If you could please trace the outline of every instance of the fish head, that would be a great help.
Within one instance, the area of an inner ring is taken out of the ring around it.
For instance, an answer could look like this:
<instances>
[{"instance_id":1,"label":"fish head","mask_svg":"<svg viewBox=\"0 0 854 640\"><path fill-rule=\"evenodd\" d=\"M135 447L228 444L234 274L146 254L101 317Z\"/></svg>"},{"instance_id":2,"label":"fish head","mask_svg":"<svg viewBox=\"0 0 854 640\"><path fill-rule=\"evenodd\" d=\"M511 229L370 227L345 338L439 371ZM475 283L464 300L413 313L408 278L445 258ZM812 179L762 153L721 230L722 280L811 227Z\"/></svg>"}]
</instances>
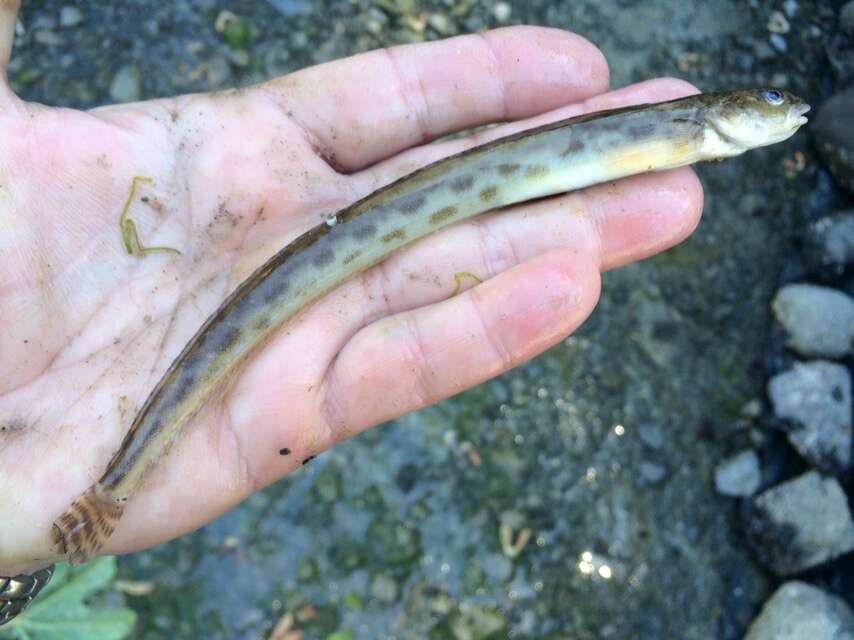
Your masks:
<instances>
[{"instance_id":1,"label":"fish head","mask_svg":"<svg viewBox=\"0 0 854 640\"><path fill-rule=\"evenodd\" d=\"M804 115L811 107L796 96L784 90L773 88L761 88L756 89L718 94L709 94L709 100L706 121L716 134L716 144L731 148L726 155L735 155L752 148L773 144L789 138L808 121Z\"/></svg>"}]
</instances>

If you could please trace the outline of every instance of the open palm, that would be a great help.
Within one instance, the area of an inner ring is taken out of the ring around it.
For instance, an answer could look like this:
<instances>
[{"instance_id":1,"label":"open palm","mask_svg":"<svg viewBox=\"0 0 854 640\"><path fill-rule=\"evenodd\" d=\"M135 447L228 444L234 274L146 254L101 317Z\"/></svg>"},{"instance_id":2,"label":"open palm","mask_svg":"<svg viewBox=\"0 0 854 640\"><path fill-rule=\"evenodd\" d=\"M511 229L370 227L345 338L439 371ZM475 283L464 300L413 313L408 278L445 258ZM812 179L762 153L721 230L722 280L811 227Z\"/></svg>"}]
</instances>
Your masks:
<instances>
[{"instance_id":1,"label":"open palm","mask_svg":"<svg viewBox=\"0 0 854 640\"><path fill-rule=\"evenodd\" d=\"M608 70L599 50L575 35L550 29L515 28L371 53L316 67L240 91L172 98L81 112L23 103L5 87L0 98L0 472L0 576L52 562L51 521L102 472L147 394L196 329L242 279L277 249L327 215L423 164L506 133L577 113L630 103L663 100L694 91L687 83L659 79L607 94ZM596 304L600 271L649 255L682 240L695 227L703 197L695 175L685 169L640 177L493 213L434 234L339 288L286 327L249 360L234 382L199 414L129 506L104 552L125 552L156 544L198 527L333 444L377 424L456 393L535 356L576 329ZM174 247L182 253L127 255L118 221L136 175L153 179L139 184L128 210L143 244ZM510 123L462 138L427 145L441 135L497 120ZM484 280L466 279L463 294L451 297L458 272L469 272ZM2 18L8 46L14 18Z\"/></svg>"}]
</instances>

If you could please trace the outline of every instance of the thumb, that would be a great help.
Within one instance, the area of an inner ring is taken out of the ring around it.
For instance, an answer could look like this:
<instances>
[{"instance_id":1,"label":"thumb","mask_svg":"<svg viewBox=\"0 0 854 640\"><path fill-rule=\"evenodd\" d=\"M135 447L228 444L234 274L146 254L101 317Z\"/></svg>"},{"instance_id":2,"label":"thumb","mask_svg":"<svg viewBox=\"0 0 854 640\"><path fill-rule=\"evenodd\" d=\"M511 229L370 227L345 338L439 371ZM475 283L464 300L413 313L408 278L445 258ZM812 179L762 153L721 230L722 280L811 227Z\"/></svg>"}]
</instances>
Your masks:
<instances>
[{"instance_id":1,"label":"thumb","mask_svg":"<svg viewBox=\"0 0 854 640\"><path fill-rule=\"evenodd\" d=\"M15 30L18 11L21 4L21 0L0 0L0 72L5 78L7 65L8 66L14 41Z\"/></svg>"}]
</instances>

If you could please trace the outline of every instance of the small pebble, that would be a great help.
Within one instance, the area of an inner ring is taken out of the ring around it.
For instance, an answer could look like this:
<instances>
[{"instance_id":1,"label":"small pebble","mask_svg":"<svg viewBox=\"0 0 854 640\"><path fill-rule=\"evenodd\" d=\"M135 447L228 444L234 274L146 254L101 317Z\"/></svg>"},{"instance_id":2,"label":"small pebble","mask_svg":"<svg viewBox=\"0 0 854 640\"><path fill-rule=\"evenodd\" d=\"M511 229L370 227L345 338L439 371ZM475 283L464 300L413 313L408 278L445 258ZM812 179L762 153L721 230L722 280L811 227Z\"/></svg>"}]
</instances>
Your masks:
<instances>
[{"instance_id":1,"label":"small pebble","mask_svg":"<svg viewBox=\"0 0 854 640\"><path fill-rule=\"evenodd\" d=\"M656 424L646 424L638 427L638 434L641 440L649 447L656 450L661 449L664 443L664 434L662 428Z\"/></svg>"},{"instance_id":2,"label":"small pebble","mask_svg":"<svg viewBox=\"0 0 854 640\"><path fill-rule=\"evenodd\" d=\"M397 598L398 592L398 585L394 578L386 574L377 574L373 579L370 585L370 590L371 596L381 603L389 604L394 602Z\"/></svg>"},{"instance_id":3,"label":"small pebble","mask_svg":"<svg viewBox=\"0 0 854 640\"><path fill-rule=\"evenodd\" d=\"M116 102L132 102L140 99L142 90L142 74L139 68L133 65L123 65L116 73L110 86L110 97Z\"/></svg>"},{"instance_id":4,"label":"small pebble","mask_svg":"<svg viewBox=\"0 0 854 640\"><path fill-rule=\"evenodd\" d=\"M798 7L798 0L785 0L782 4L784 12L788 18L792 18L796 15Z\"/></svg>"},{"instance_id":5,"label":"small pebble","mask_svg":"<svg viewBox=\"0 0 854 640\"><path fill-rule=\"evenodd\" d=\"M43 13L36 16L30 25L28 25L30 29L36 30L40 29L49 30L55 29L57 25L56 19L51 15Z\"/></svg>"},{"instance_id":6,"label":"small pebble","mask_svg":"<svg viewBox=\"0 0 854 640\"><path fill-rule=\"evenodd\" d=\"M209 85L215 87L219 87L225 84L227 80L231 77L231 69L228 61L224 56L216 55L211 58L205 65L205 73L206 79Z\"/></svg>"},{"instance_id":7,"label":"small pebble","mask_svg":"<svg viewBox=\"0 0 854 640\"><path fill-rule=\"evenodd\" d=\"M785 38L781 34L777 33L772 33L769 37L769 41L775 50L780 53L786 53L788 47Z\"/></svg>"},{"instance_id":8,"label":"small pebble","mask_svg":"<svg viewBox=\"0 0 854 640\"><path fill-rule=\"evenodd\" d=\"M721 462L715 469L715 485L718 493L729 496L742 497L753 495L759 488L761 481L761 474L758 456L753 450L745 450Z\"/></svg>"},{"instance_id":9,"label":"small pebble","mask_svg":"<svg viewBox=\"0 0 854 640\"><path fill-rule=\"evenodd\" d=\"M797 363L790 369L773 377L768 383L768 391L775 415L792 423L786 432L787 438L800 454L818 468L832 472L843 472L849 467L851 460L852 426L852 386L850 373L844 366L824 361L813 361L808 363Z\"/></svg>"},{"instance_id":10,"label":"small pebble","mask_svg":"<svg viewBox=\"0 0 854 640\"><path fill-rule=\"evenodd\" d=\"M748 542L761 562L779 576L791 575L820 565L854 549L854 527L846 496L836 479L812 471L761 493L746 504L742 515Z\"/></svg>"},{"instance_id":11,"label":"small pebble","mask_svg":"<svg viewBox=\"0 0 854 640\"><path fill-rule=\"evenodd\" d=\"M239 49L229 51L229 57L231 61L235 66L243 68L249 66L251 59L250 53L244 49Z\"/></svg>"},{"instance_id":12,"label":"small pebble","mask_svg":"<svg viewBox=\"0 0 854 640\"><path fill-rule=\"evenodd\" d=\"M668 472L665 466L655 463L647 461L642 461L639 467L639 471L641 478L646 484L653 485L659 484L663 482L667 476Z\"/></svg>"},{"instance_id":13,"label":"small pebble","mask_svg":"<svg viewBox=\"0 0 854 640\"><path fill-rule=\"evenodd\" d=\"M513 569L513 563L503 553L490 553L485 556L481 562L482 569L488 578L496 582L504 582L511 576Z\"/></svg>"},{"instance_id":14,"label":"small pebble","mask_svg":"<svg viewBox=\"0 0 854 640\"><path fill-rule=\"evenodd\" d=\"M83 20L83 14L77 7L71 6L63 6L60 11L59 23L62 28L69 28L79 25Z\"/></svg>"},{"instance_id":15,"label":"small pebble","mask_svg":"<svg viewBox=\"0 0 854 640\"><path fill-rule=\"evenodd\" d=\"M780 34L785 34L790 32L790 25L787 19L783 13L779 11L771 11L767 25L767 29L773 33Z\"/></svg>"},{"instance_id":16,"label":"small pebble","mask_svg":"<svg viewBox=\"0 0 854 640\"><path fill-rule=\"evenodd\" d=\"M772 47L765 40L758 40L753 45L753 49L756 56L760 61L769 61L776 58L776 53Z\"/></svg>"},{"instance_id":17,"label":"small pebble","mask_svg":"<svg viewBox=\"0 0 854 640\"><path fill-rule=\"evenodd\" d=\"M789 80L787 75L781 72L777 72L772 75L770 82L771 86L781 88L786 88L789 84Z\"/></svg>"},{"instance_id":18,"label":"small pebble","mask_svg":"<svg viewBox=\"0 0 854 640\"><path fill-rule=\"evenodd\" d=\"M34 32L34 38L35 42L43 46L52 47L60 46L63 42L62 38L52 30L46 29L39 29Z\"/></svg>"},{"instance_id":19,"label":"small pebble","mask_svg":"<svg viewBox=\"0 0 854 640\"><path fill-rule=\"evenodd\" d=\"M510 18L512 10L510 5L506 2L498 2L493 6L492 11L493 15L496 21L501 23L506 22Z\"/></svg>"},{"instance_id":20,"label":"small pebble","mask_svg":"<svg viewBox=\"0 0 854 640\"><path fill-rule=\"evenodd\" d=\"M772 309L777 320L783 327L788 335L788 346L801 355L809 357L841 358L850 351L854 337L854 299L842 292L831 288L807 284L791 284L780 288L772 303Z\"/></svg>"},{"instance_id":21,"label":"small pebble","mask_svg":"<svg viewBox=\"0 0 854 640\"><path fill-rule=\"evenodd\" d=\"M431 13L428 18L428 23L432 29L436 31L440 35L450 35L454 30L454 25L446 14L442 13Z\"/></svg>"},{"instance_id":22,"label":"small pebble","mask_svg":"<svg viewBox=\"0 0 854 640\"><path fill-rule=\"evenodd\" d=\"M748 629L744 640L854 640L854 615L844 600L804 582L798 581L790 581L781 585L763 607L761 612Z\"/></svg>"},{"instance_id":23,"label":"small pebble","mask_svg":"<svg viewBox=\"0 0 854 640\"><path fill-rule=\"evenodd\" d=\"M759 418L762 414L763 409L761 400L754 398L743 405L740 410L740 415L743 417L753 419Z\"/></svg>"},{"instance_id":24,"label":"small pebble","mask_svg":"<svg viewBox=\"0 0 854 640\"><path fill-rule=\"evenodd\" d=\"M814 222L807 228L804 240L804 251L805 259L810 268L822 275L829 276L839 276L854 262L854 209L849 209L822 218Z\"/></svg>"}]
</instances>

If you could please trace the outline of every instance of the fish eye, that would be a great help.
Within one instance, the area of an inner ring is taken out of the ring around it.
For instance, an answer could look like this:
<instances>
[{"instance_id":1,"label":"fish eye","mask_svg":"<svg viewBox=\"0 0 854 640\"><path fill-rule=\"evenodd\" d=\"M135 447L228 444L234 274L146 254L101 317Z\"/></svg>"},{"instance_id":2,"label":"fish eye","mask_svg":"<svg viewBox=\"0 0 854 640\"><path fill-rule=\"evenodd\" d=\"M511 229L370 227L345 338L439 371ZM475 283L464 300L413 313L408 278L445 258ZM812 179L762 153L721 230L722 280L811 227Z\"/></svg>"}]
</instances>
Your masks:
<instances>
[{"instance_id":1,"label":"fish eye","mask_svg":"<svg viewBox=\"0 0 854 640\"><path fill-rule=\"evenodd\" d=\"M781 92L775 89L769 89L762 92L762 96L766 102L772 105L777 106L781 105L784 100L783 96Z\"/></svg>"}]
</instances>

